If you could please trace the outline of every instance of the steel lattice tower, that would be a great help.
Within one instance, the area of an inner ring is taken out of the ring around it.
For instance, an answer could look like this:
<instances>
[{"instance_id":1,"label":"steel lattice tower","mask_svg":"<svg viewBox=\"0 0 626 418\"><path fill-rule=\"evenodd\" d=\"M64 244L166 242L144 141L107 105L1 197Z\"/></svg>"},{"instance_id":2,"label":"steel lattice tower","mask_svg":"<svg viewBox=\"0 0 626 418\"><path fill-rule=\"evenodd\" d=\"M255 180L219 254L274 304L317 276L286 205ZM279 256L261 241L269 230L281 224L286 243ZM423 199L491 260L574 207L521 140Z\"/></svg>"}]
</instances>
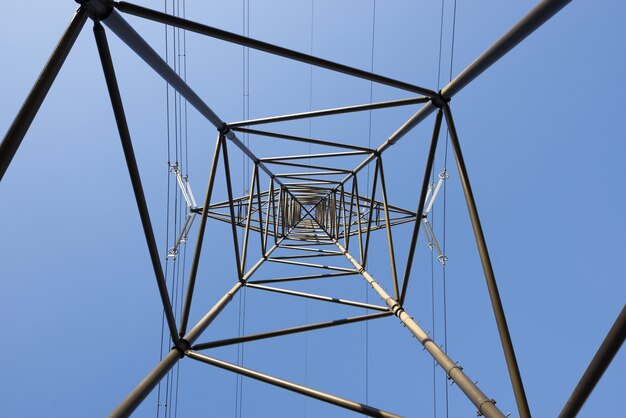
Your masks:
<instances>
[{"instance_id":1,"label":"steel lattice tower","mask_svg":"<svg viewBox=\"0 0 626 418\"><path fill-rule=\"evenodd\" d=\"M153 268L173 348L154 369L110 415L116 417L130 415L174 365L184 357L208 364L370 416L391 417L395 414L207 356L202 350L393 316L398 318L472 403L481 416L504 417L490 394L486 395L404 309L416 245L421 231L438 248L436 239L426 217L432 206L441 182L434 188L428 184L443 123L447 126L507 365L520 417L530 417L530 412L461 147L450 104L455 95L568 3L562 0L544 0L439 92L305 54L129 3L100 0L82 0L81 5L3 141L0 150L0 177L4 174L79 33L89 18L94 22L94 34ZM194 219L199 218L199 228L180 321L175 318L160 259L103 24L125 43L218 130L206 193L201 203L196 201L180 171L175 173L191 212L175 245L184 239ZM409 98L228 123L224 122L211 108L122 17L124 13L388 86L413 94ZM231 300L243 287L269 292L368 309L375 313L226 339L207 342L201 339L203 333ZM377 148L357 146L341 141L332 142L250 127L273 123L411 105L423 106ZM195 324L189 321L194 294L203 245L209 220L224 222L231 226L237 276L232 288ZM436 113L416 210L395 206L388 200L384 153L432 113ZM381 301L377 304L284 289L281 283L305 280L340 280L345 276L359 276L370 285ZM626 315L624 310L562 413L564 418L575 414L624 340ZM317 145L329 151L317 154L257 156L240 138L241 133ZM390 264L388 281L393 289L387 290L368 271L371 232L380 229L386 234ZM228 149L233 146L242 151L254 165L247 195L236 197L233 191ZM304 269L319 268L319 274L305 274L256 280L254 274L264 263L281 263ZM399 225L412 226L412 232L404 275L398 273L393 236L394 228ZM223 178L227 185L228 201L214 202L213 189L217 178ZM368 167L373 170L371 190L359 183L357 174ZM252 249L250 234L257 234L260 248ZM335 266L326 261L341 258L349 267ZM355 156L362 159L355 167L349 165ZM317 163L318 159L332 159L333 164ZM238 245L243 233L243 246ZM252 260L256 251L261 256ZM253 265L246 270L247 261Z\"/></svg>"}]
</instances>

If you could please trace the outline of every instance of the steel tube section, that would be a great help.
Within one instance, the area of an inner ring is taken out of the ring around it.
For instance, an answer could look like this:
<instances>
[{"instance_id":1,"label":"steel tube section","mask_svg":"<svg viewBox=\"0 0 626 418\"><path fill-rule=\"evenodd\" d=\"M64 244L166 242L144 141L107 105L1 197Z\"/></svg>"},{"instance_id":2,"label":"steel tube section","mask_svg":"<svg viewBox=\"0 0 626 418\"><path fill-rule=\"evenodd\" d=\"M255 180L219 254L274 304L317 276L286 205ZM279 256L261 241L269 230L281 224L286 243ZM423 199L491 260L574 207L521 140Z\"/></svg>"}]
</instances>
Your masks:
<instances>
[{"instance_id":1,"label":"steel tube section","mask_svg":"<svg viewBox=\"0 0 626 418\"><path fill-rule=\"evenodd\" d=\"M330 257L334 256L343 255L343 254L336 252L338 253L330 253L308 254L303 254L293 255L279 256L273 257L272 260L279 260L294 259L305 258L326 257Z\"/></svg>"},{"instance_id":2,"label":"steel tube section","mask_svg":"<svg viewBox=\"0 0 626 418\"><path fill-rule=\"evenodd\" d=\"M453 380L465 394L470 401L477 407L479 413L489 418L505 418L504 414L496 407L495 401L485 395L467 375L463 372L461 367L451 359L447 355L419 326L397 301L390 296L351 254L347 252L339 242L335 240L335 244L339 249L354 266L388 306L392 311L418 340L446 373L449 379Z\"/></svg>"},{"instance_id":3,"label":"steel tube section","mask_svg":"<svg viewBox=\"0 0 626 418\"><path fill-rule=\"evenodd\" d=\"M360 199L358 187L358 179L356 175L353 175L353 185L354 189L353 193L356 197L355 201L356 203L356 207L357 229L358 234L359 254L361 263L364 263L365 258L364 255L364 251L362 239L361 211L360 210Z\"/></svg>"},{"instance_id":4,"label":"steel tube section","mask_svg":"<svg viewBox=\"0 0 626 418\"><path fill-rule=\"evenodd\" d=\"M273 188L274 182L272 178L270 178L269 183L266 206L267 210L266 217L266 221L264 233L263 238L263 254L267 253L266 252L268 239L268 233L270 225L271 209L272 202L274 197Z\"/></svg>"},{"instance_id":5,"label":"steel tube section","mask_svg":"<svg viewBox=\"0 0 626 418\"><path fill-rule=\"evenodd\" d=\"M443 96L450 98L457 93L517 45L570 2L572 0L544 0L539 3L523 18L488 49L476 59L448 84L442 91Z\"/></svg>"},{"instance_id":6,"label":"steel tube section","mask_svg":"<svg viewBox=\"0 0 626 418\"><path fill-rule=\"evenodd\" d=\"M246 285L251 288L290 295L323 301L346 305L381 311L385 312L389 310L387 307L365 303L319 295L271 287L247 283Z\"/></svg>"},{"instance_id":7,"label":"steel tube section","mask_svg":"<svg viewBox=\"0 0 626 418\"><path fill-rule=\"evenodd\" d=\"M372 417L395 418L400 418L400 416L395 414L352 401L285 380L216 359L188 350L185 354L191 358L207 364L211 365L257 380L267 383L310 397L341 407L355 411Z\"/></svg>"},{"instance_id":8,"label":"steel tube section","mask_svg":"<svg viewBox=\"0 0 626 418\"><path fill-rule=\"evenodd\" d=\"M626 338L626 305L625 305L585 372L575 388L560 414L558 418L572 418L576 416L591 393L623 343Z\"/></svg>"},{"instance_id":9,"label":"steel tube section","mask_svg":"<svg viewBox=\"0 0 626 418\"><path fill-rule=\"evenodd\" d=\"M306 181L294 182L289 182L283 183L287 186L291 188L304 189L310 189L303 186L320 185L335 184L339 184L339 181L327 180L323 179L311 178L306 179L304 178L290 178L293 180L304 180Z\"/></svg>"},{"instance_id":10,"label":"steel tube section","mask_svg":"<svg viewBox=\"0 0 626 418\"><path fill-rule=\"evenodd\" d=\"M2 179L30 126L68 55L87 19L86 9L82 6L76 12L52 53L7 132L0 145L0 180Z\"/></svg>"},{"instance_id":11,"label":"steel tube section","mask_svg":"<svg viewBox=\"0 0 626 418\"><path fill-rule=\"evenodd\" d=\"M443 109L446 120L453 150L455 154L459 175L466 201L484 273L492 306L504 353L520 416L524 418L530 418L530 412L511 338L491 262L478 212L461 149L456 129L449 106L445 103Z\"/></svg>"},{"instance_id":12,"label":"steel tube section","mask_svg":"<svg viewBox=\"0 0 626 418\"><path fill-rule=\"evenodd\" d=\"M427 97L418 97L412 98L366 104L365 104L328 109L285 115L236 122L228 124L233 128L244 126L250 126L301 119L312 118L323 116L327 116L360 111L373 110L385 108L410 105L428 102L431 98Z\"/></svg>"},{"instance_id":13,"label":"steel tube section","mask_svg":"<svg viewBox=\"0 0 626 418\"><path fill-rule=\"evenodd\" d=\"M317 279L324 279L338 277L343 276L355 275L359 273L355 271L356 272L347 272L329 273L313 275L300 276L286 277L269 279L249 281L248 283L253 284L262 284L283 282L304 280Z\"/></svg>"},{"instance_id":14,"label":"steel tube section","mask_svg":"<svg viewBox=\"0 0 626 418\"><path fill-rule=\"evenodd\" d=\"M315 165L303 164L296 163L283 161L268 161L267 163L278 165L289 166L303 168L308 168L324 170L329 170L340 171L345 174L353 172L351 170L338 168L334 167L319 166Z\"/></svg>"},{"instance_id":15,"label":"steel tube section","mask_svg":"<svg viewBox=\"0 0 626 418\"><path fill-rule=\"evenodd\" d=\"M401 304L404 303L409 281L414 255L419 233L420 226L424 209L432 168L433 167L440 130L443 117L441 109L437 114L433 133L426 163L422 185L417 209L415 223L412 236L410 243L404 277L402 283L402 287L399 300Z\"/></svg>"},{"instance_id":16,"label":"steel tube section","mask_svg":"<svg viewBox=\"0 0 626 418\"><path fill-rule=\"evenodd\" d=\"M352 186L352 187L350 195L349 213L348 220L348 227L347 232L345 229L344 232L344 236L346 237L345 241L345 245L346 249L349 249L351 233L351 229L353 224L352 220L353 212L353 206L355 194L355 187L354 180ZM343 188L343 184L341 187Z\"/></svg>"},{"instance_id":17,"label":"steel tube section","mask_svg":"<svg viewBox=\"0 0 626 418\"><path fill-rule=\"evenodd\" d=\"M111 30L165 80L218 129L219 129L225 124L213 111L158 54L114 9L109 16L105 19L101 21Z\"/></svg>"},{"instance_id":18,"label":"steel tube section","mask_svg":"<svg viewBox=\"0 0 626 418\"><path fill-rule=\"evenodd\" d=\"M241 127L230 127L235 131L243 133L247 133L253 135L270 137L298 142L302 142L333 147L348 149L366 152L373 152L374 150L369 148L336 142L322 140L278 133L245 128Z\"/></svg>"},{"instance_id":19,"label":"steel tube section","mask_svg":"<svg viewBox=\"0 0 626 418\"><path fill-rule=\"evenodd\" d=\"M441 93L444 98L450 99L497 61L548 20L572 0L543 0L504 35L467 67L446 86L442 89ZM385 149L399 140L415 126L436 110L436 108L431 101L424 106L377 149L381 154Z\"/></svg>"},{"instance_id":20,"label":"steel tube section","mask_svg":"<svg viewBox=\"0 0 626 418\"><path fill-rule=\"evenodd\" d=\"M177 17L126 2L120 2L113 5L120 11L180 28L247 47L327 69L404 90L431 97L437 95L434 91L407 83L323 59L264 42Z\"/></svg>"},{"instance_id":21,"label":"steel tube section","mask_svg":"<svg viewBox=\"0 0 626 418\"><path fill-rule=\"evenodd\" d=\"M389 212L387 201L387 197L385 180L382 159L379 159L378 164L378 168L380 173L381 191L383 202L383 206L385 217L386 228L388 243L388 248L391 268L393 287L394 285L394 294L398 300L400 296L400 290L398 286L397 270L396 265L395 256Z\"/></svg>"},{"instance_id":22,"label":"steel tube section","mask_svg":"<svg viewBox=\"0 0 626 418\"><path fill-rule=\"evenodd\" d=\"M317 183L305 183L308 184L339 184L339 181L335 180L330 180L314 177L315 173L311 173L308 177L306 176L288 175L280 176L290 180L294 180L313 181ZM285 183L285 185L301 185L304 183Z\"/></svg>"},{"instance_id":23,"label":"steel tube section","mask_svg":"<svg viewBox=\"0 0 626 418\"><path fill-rule=\"evenodd\" d=\"M336 171L324 171L306 172L302 172L284 173L276 174L276 177L281 178L297 178L300 176L316 176L337 175L344 174L344 171L340 171L334 170Z\"/></svg>"},{"instance_id":24,"label":"steel tube section","mask_svg":"<svg viewBox=\"0 0 626 418\"><path fill-rule=\"evenodd\" d=\"M213 111L195 92L159 55L115 10L112 10L109 16L101 21L111 30L156 72L192 105L203 116L248 156L253 162L258 162L258 158L237 138L235 134ZM271 178L275 175L263 164L259 163L259 167L265 171ZM275 180L280 184L280 180Z\"/></svg>"},{"instance_id":25,"label":"steel tube section","mask_svg":"<svg viewBox=\"0 0 626 418\"><path fill-rule=\"evenodd\" d=\"M374 204L378 178L378 174L379 164L381 160L380 158L377 158L376 163L374 170L374 177L372 185L370 203L365 241L364 250L364 256L362 264L365 266L367 262L367 259L369 251L369 247L371 228L373 213L373 208Z\"/></svg>"},{"instance_id":26,"label":"steel tube section","mask_svg":"<svg viewBox=\"0 0 626 418\"><path fill-rule=\"evenodd\" d=\"M263 209L261 201L260 181L258 168L257 166L256 170L256 187L257 191L256 195L257 199L258 211L257 211L259 218L259 226L260 238L261 254L265 254L266 250L264 235L263 218Z\"/></svg>"},{"instance_id":27,"label":"steel tube section","mask_svg":"<svg viewBox=\"0 0 626 418\"><path fill-rule=\"evenodd\" d=\"M195 351L202 350L237 344L282 336L321 329L364 321L374 319L386 317L393 314L390 312L382 312L380 313L370 314L342 319L313 324L294 327L273 331L232 338L197 344L191 348Z\"/></svg>"},{"instance_id":28,"label":"steel tube section","mask_svg":"<svg viewBox=\"0 0 626 418\"><path fill-rule=\"evenodd\" d=\"M295 265L305 267L321 268L331 270L347 272L352 272L355 270L342 267L330 266L318 264L309 263L286 260L275 258L268 258L268 261L280 263L287 264ZM332 241L329 241L328 244L332 244ZM303 241L308 241L307 239Z\"/></svg>"},{"instance_id":29,"label":"steel tube section","mask_svg":"<svg viewBox=\"0 0 626 418\"><path fill-rule=\"evenodd\" d=\"M347 231L346 213L345 202L345 194L343 185L341 185L340 191L341 195L340 200L342 219L342 231L344 242L344 246L345 244L347 248L348 236L349 236L346 231Z\"/></svg>"},{"instance_id":30,"label":"steel tube section","mask_svg":"<svg viewBox=\"0 0 626 418\"><path fill-rule=\"evenodd\" d=\"M129 417L154 388L181 358L179 351L173 348L161 361L108 416L110 418L124 418Z\"/></svg>"},{"instance_id":31,"label":"steel tube section","mask_svg":"<svg viewBox=\"0 0 626 418\"><path fill-rule=\"evenodd\" d=\"M315 154L309 154L293 155L283 156L267 157L259 159L264 162L268 162L288 160L304 159L313 158L324 158L337 157L352 156L366 154L373 152L371 151L348 151L344 152L323 153Z\"/></svg>"},{"instance_id":32,"label":"steel tube section","mask_svg":"<svg viewBox=\"0 0 626 418\"><path fill-rule=\"evenodd\" d=\"M136 160L121 98L105 32L99 22L94 25L94 34L113 110L134 194L141 220L146 241L166 319L173 343L177 341L179 337L164 275L153 230Z\"/></svg>"},{"instance_id":33,"label":"steel tube section","mask_svg":"<svg viewBox=\"0 0 626 418\"><path fill-rule=\"evenodd\" d=\"M243 271L243 267L241 262L236 225L233 202L233 196L228 155L227 144L224 136L220 134L220 139L222 143L223 163L224 167L227 190L229 205L229 209L231 220L231 229L235 254L235 258L239 279L242 280Z\"/></svg>"},{"instance_id":34,"label":"steel tube section","mask_svg":"<svg viewBox=\"0 0 626 418\"><path fill-rule=\"evenodd\" d=\"M198 269L208 216L208 212L218 164L221 145L221 134L218 134L212 161L204 204L202 211L197 240L192 262L181 318L179 335L183 336L186 332L188 321L195 285L196 278Z\"/></svg>"},{"instance_id":35,"label":"steel tube section","mask_svg":"<svg viewBox=\"0 0 626 418\"><path fill-rule=\"evenodd\" d=\"M257 181L258 165L255 164L253 170L251 177L251 182L249 192L248 205L248 209L246 217L246 225L244 231L244 235L242 248L241 263L243 269L245 269L249 234L251 222L252 207L253 205L254 189Z\"/></svg>"},{"instance_id":36,"label":"steel tube section","mask_svg":"<svg viewBox=\"0 0 626 418\"><path fill-rule=\"evenodd\" d=\"M118 406L109 416L109 418L127 417L131 414L156 386L159 382L167 373L182 357L181 352L177 348L173 348L163 359ZM198 323L184 338L189 344L193 343L232 299L237 292L243 285L239 280L231 290L224 295L218 302Z\"/></svg>"}]
</instances>

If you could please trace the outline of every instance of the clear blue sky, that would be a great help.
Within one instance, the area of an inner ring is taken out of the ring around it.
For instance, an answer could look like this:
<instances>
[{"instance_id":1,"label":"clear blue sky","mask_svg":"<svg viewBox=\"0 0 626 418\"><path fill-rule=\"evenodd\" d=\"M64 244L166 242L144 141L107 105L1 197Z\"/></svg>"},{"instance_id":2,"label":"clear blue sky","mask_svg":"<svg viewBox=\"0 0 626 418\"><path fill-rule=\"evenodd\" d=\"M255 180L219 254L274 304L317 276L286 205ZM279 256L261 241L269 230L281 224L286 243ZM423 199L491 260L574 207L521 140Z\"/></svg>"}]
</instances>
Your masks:
<instances>
[{"instance_id":1,"label":"clear blue sky","mask_svg":"<svg viewBox=\"0 0 626 418\"><path fill-rule=\"evenodd\" d=\"M626 6L616 0L599 3L575 1L453 99L452 106L533 415L556 417L626 300L626 204L623 181L626 176L626 140L623 127L626 63ZM8 417L101 416L112 410L158 361L161 324L159 300L91 30L88 22L0 186L0 388L0 415ZM505 413L516 410L457 173L450 153L446 216L448 349L452 356ZM250 3L250 36L308 53L350 65L369 70L372 47L372 1L314 1L311 32L311 1ZM362 402L365 398L365 327L361 324L245 345L246 366ZM437 370L434 396L432 361L394 317L370 323L368 343L369 404L411 417L444 416L444 376ZM109 40L159 246L164 257L167 169L164 83L109 32ZM7 2L0 17L0 131L5 132L77 6L68 0L61 2ZM256 117L329 107L368 102L370 83L315 69L310 101L309 66L250 52L250 115ZM436 90L440 2L378 2L376 8L374 71ZM187 35L188 82L226 122L242 119L242 47ZM534 6L535 2L458 1L453 75L459 72ZM235 375L187 360L181 362L178 416L235 416ZM246 296L246 331L255 332L360 314L357 310L264 296L249 290ZM433 117L384 155L391 202L414 211ZM198 319L235 282L228 225L212 223L192 318ZM352 413L257 382L243 380L243 416L348 416ZM435 264L435 321L431 315L431 255L422 240L418 248L406 307L439 342L443 334L441 269ZM580 417L620 416L625 409L626 353L622 349L588 401ZM203 195L216 131L194 111L189 111L189 178L197 198ZM186 1L187 17L241 34L242 3ZM365 114L311 123L311 134L322 139L342 138L357 144L368 144L368 118ZM374 112L371 143L377 146L416 110ZM238 298L234 300L202 341L237 335ZM373 239L371 272L390 290L384 231ZM308 284L293 287L364 300L365 286L356 279L330 289ZM448 0L444 14L442 84L449 78L452 1ZM127 18L159 52L165 51L162 26ZM253 150L264 156L287 152L307 152L306 146L251 140ZM475 416L472 406L454 385L449 390L449 417ZM242 191L241 155L231 147L235 188ZM374 85L374 101L408 96L400 91ZM154 392L135 415L155 417L157 400ZM308 135L309 123L294 123L284 128L293 134ZM435 208L435 230L442 237L443 200ZM212 355L235 362L236 349L217 349ZM408 230L397 229L398 247L405 250ZM220 176L215 197L225 198L224 181ZM444 154L440 146L435 170L443 170ZM258 272L263 277L286 272L269 268ZM141 1L142 5L162 9L163 2Z\"/></svg>"}]
</instances>

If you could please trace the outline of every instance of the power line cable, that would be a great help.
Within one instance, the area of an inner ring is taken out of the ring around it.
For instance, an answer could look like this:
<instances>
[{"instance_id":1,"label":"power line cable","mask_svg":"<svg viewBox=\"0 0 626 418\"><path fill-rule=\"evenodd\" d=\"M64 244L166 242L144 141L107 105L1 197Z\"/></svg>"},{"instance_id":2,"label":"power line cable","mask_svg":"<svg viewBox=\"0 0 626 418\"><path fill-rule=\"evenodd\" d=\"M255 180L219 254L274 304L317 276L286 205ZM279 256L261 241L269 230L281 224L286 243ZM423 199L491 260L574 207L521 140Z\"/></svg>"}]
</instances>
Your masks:
<instances>
[{"instance_id":1,"label":"power line cable","mask_svg":"<svg viewBox=\"0 0 626 418\"><path fill-rule=\"evenodd\" d=\"M365 372L365 403L369 404L369 321L365 321ZM374 71L375 43L376 13L376 0L373 1L371 35L370 73ZM368 148L371 148L372 126L372 109L369 110L368 131ZM370 164L367 165L367 187L366 189L369 197L370 189ZM369 303L369 294L368 283L364 283L365 293L365 299L366 303ZM373 103L373 82L370 82L369 102ZM366 314L370 313L368 309L366 309Z\"/></svg>"},{"instance_id":2,"label":"power line cable","mask_svg":"<svg viewBox=\"0 0 626 418\"><path fill-rule=\"evenodd\" d=\"M446 265L444 261L442 265L443 318L444 336L443 349L446 354L448 351L447 315L447 288ZM450 61L449 76L448 81L452 81L456 30L457 0L454 0L453 9L453 14L452 35ZM444 180L443 189L443 239L442 245L444 257L446 253L447 235L446 215L447 211L447 182ZM446 133L446 140L444 156L444 173L447 173L447 165L449 141L449 131L447 128ZM446 418L449 416L449 388L446 383L445 390Z\"/></svg>"},{"instance_id":3,"label":"power line cable","mask_svg":"<svg viewBox=\"0 0 626 418\"><path fill-rule=\"evenodd\" d=\"M169 83L165 82L166 92L166 121L167 157L166 178L167 186L166 209L166 223L165 246L165 254L169 249L169 241L170 207L171 203L170 198L171 191L170 184L171 179L170 172L171 159L170 114ZM164 344L165 322L165 310L162 314L161 331L159 352L159 361L163 360ZM159 418L160 414L161 404L162 381L159 381L157 392L157 402L156 417ZM168 26L166 25L164 29L165 57L166 62L169 62ZM169 257L166 257L165 264L165 276L167 279L169 267ZM167 0L164 0L164 12L167 13Z\"/></svg>"}]
</instances>

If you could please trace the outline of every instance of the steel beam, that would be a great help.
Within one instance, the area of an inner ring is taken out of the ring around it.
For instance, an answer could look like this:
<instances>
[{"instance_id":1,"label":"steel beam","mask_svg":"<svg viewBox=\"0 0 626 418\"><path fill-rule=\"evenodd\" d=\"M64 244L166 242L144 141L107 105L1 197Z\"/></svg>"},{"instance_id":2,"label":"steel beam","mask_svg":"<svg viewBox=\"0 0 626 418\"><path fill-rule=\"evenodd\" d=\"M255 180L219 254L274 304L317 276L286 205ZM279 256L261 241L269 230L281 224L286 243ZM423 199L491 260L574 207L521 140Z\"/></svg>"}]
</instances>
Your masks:
<instances>
[{"instance_id":1,"label":"steel beam","mask_svg":"<svg viewBox=\"0 0 626 418\"><path fill-rule=\"evenodd\" d=\"M437 114L434 128L430 146L423 177L422 186L418 203L414 228L409 248L404 278L402 282L402 287L399 300L403 304L405 299L411 272L415 250L419 234L419 230L421 222L428 190L428 186L432 169L434 162L436 151L443 115L441 109Z\"/></svg>"},{"instance_id":2,"label":"steel beam","mask_svg":"<svg viewBox=\"0 0 626 418\"><path fill-rule=\"evenodd\" d=\"M332 297L301 292L253 284L251 283L247 283L248 287L267 291L312 299L351 306L387 312L388 308L381 306L371 304L336 298Z\"/></svg>"},{"instance_id":3,"label":"steel beam","mask_svg":"<svg viewBox=\"0 0 626 418\"><path fill-rule=\"evenodd\" d=\"M183 356L180 348L173 348L163 359L117 407L109 416L109 418L124 418L130 416L133 412L156 386L159 382L167 373ZM243 285L239 280L198 323L183 339L189 345L193 344L195 341L212 322L223 309L228 304Z\"/></svg>"},{"instance_id":4,"label":"steel beam","mask_svg":"<svg viewBox=\"0 0 626 418\"><path fill-rule=\"evenodd\" d=\"M258 164L254 164L253 172L251 176L251 182L249 190L248 203L248 209L246 217L246 223L244 231L244 235L242 248L241 263L242 268L245 269L248 246L249 233L251 224L251 218L253 203L254 193L254 189L257 183Z\"/></svg>"},{"instance_id":5,"label":"steel beam","mask_svg":"<svg viewBox=\"0 0 626 418\"><path fill-rule=\"evenodd\" d=\"M497 326L517 404L520 417L525 418L530 418L530 412L514 349L497 285L479 216L460 145L456 129L449 106L444 103L443 110L447 124L451 142L454 152L461 182L467 205L482 265Z\"/></svg>"},{"instance_id":6,"label":"steel beam","mask_svg":"<svg viewBox=\"0 0 626 418\"><path fill-rule=\"evenodd\" d=\"M208 327L219 314L233 298L236 293L244 286L244 282L252 276L264 262L266 258L262 257L251 267L241 280L238 280L235 284L207 313L180 341L179 339L179 345L172 349L163 359L118 406L109 416L109 418L122 418L129 417L133 412L156 386L159 382L176 363L183 357L182 352L191 346ZM267 252L270 254L277 248L282 239Z\"/></svg>"},{"instance_id":7,"label":"steel beam","mask_svg":"<svg viewBox=\"0 0 626 418\"><path fill-rule=\"evenodd\" d=\"M278 139L282 139L291 141L308 143L318 145L361 151L365 153L370 153L375 150L369 148L353 145L337 142L339 141L328 141L285 134L258 130L241 127L231 127L234 131L253 135L269 137Z\"/></svg>"},{"instance_id":8,"label":"steel beam","mask_svg":"<svg viewBox=\"0 0 626 418\"><path fill-rule=\"evenodd\" d=\"M260 161L267 162L273 162L287 160L307 159L314 158L325 158L338 157L353 156L371 153L373 151L347 151L345 152L338 152L326 153L312 154L290 155L285 156L265 157L260 159Z\"/></svg>"},{"instance_id":9,"label":"steel beam","mask_svg":"<svg viewBox=\"0 0 626 418\"><path fill-rule=\"evenodd\" d=\"M136 160L120 94L105 32L100 23L96 22L94 26L94 34L113 110L135 198L140 216L147 245L165 315L172 340L175 344L179 337L165 278L160 260L157 246Z\"/></svg>"},{"instance_id":10,"label":"steel beam","mask_svg":"<svg viewBox=\"0 0 626 418\"><path fill-rule=\"evenodd\" d=\"M202 247L204 239L209 207L218 164L221 145L221 134L218 134L217 138L211 166L205 199L202 211L199 229L189 277L181 318L179 335L183 336L186 332L193 296Z\"/></svg>"},{"instance_id":11,"label":"steel beam","mask_svg":"<svg viewBox=\"0 0 626 418\"><path fill-rule=\"evenodd\" d=\"M324 279L338 277L343 276L355 275L359 273L355 271L353 272L347 272L329 273L310 275L286 277L250 281L249 280L248 284L260 284L273 283L284 282L305 280L316 279Z\"/></svg>"},{"instance_id":12,"label":"steel beam","mask_svg":"<svg viewBox=\"0 0 626 418\"><path fill-rule=\"evenodd\" d=\"M493 45L477 58L446 86L442 90L442 95L447 98L451 98L511 50L568 4L572 1L570 0L543 0L536 5L532 10L506 33L496 41Z\"/></svg>"},{"instance_id":13,"label":"steel beam","mask_svg":"<svg viewBox=\"0 0 626 418\"><path fill-rule=\"evenodd\" d=\"M305 63L382 84L431 97L437 95L434 91L407 83L330 61L257 40L184 19L129 3L125 2L114 3L118 10L144 18L222 40Z\"/></svg>"},{"instance_id":14,"label":"steel beam","mask_svg":"<svg viewBox=\"0 0 626 418\"><path fill-rule=\"evenodd\" d=\"M386 185L385 180L382 159L379 159L377 165L379 170L381 186L381 195L382 195L385 218L390 263L393 286L396 299L400 299L400 290L398 286L398 282L397 271L393 241L388 204L387 199Z\"/></svg>"},{"instance_id":15,"label":"steel beam","mask_svg":"<svg viewBox=\"0 0 626 418\"><path fill-rule=\"evenodd\" d=\"M572 418L576 416L591 393L616 354L619 350L626 338L626 305L625 305L586 370L565 405L558 418Z\"/></svg>"},{"instance_id":16,"label":"steel beam","mask_svg":"<svg viewBox=\"0 0 626 418\"><path fill-rule=\"evenodd\" d=\"M0 144L0 180L2 179L30 126L68 55L87 19L87 13L85 7L80 7L75 14L59 41L19 111Z\"/></svg>"},{"instance_id":17,"label":"steel beam","mask_svg":"<svg viewBox=\"0 0 626 418\"><path fill-rule=\"evenodd\" d=\"M375 319L386 317L392 315L391 311L376 313L324 322L294 327L239 337L220 340L193 345L192 349L196 351L243 343L282 336L332 327Z\"/></svg>"},{"instance_id":18,"label":"steel beam","mask_svg":"<svg viewBox=\"0 0 626 418\"><path fill-rule=\"evenodd\" d=\"M358 105L329 109L319 110L307 112L256 119L245 121L234 122L229 124L232 128L244 126L252 126L256 125L311 118L334 115L355 112L401 106L423 103L430 101L430 97L418 97L412 98L389 101Z\"/></svg>"},{"instance_id":19,"label":"steel beam","mask_svg":"<svg viewBox=\"0 0 626 418\"><path fill-rule=\"evenodd\" d=\"M400 416L366 405L313 389L285 380L229 363L188 350L185 354L190 358L257 380L267 383L310 397L367 415L372 417L393 418L400 418Z\"/></svg>"}]
</instances>

